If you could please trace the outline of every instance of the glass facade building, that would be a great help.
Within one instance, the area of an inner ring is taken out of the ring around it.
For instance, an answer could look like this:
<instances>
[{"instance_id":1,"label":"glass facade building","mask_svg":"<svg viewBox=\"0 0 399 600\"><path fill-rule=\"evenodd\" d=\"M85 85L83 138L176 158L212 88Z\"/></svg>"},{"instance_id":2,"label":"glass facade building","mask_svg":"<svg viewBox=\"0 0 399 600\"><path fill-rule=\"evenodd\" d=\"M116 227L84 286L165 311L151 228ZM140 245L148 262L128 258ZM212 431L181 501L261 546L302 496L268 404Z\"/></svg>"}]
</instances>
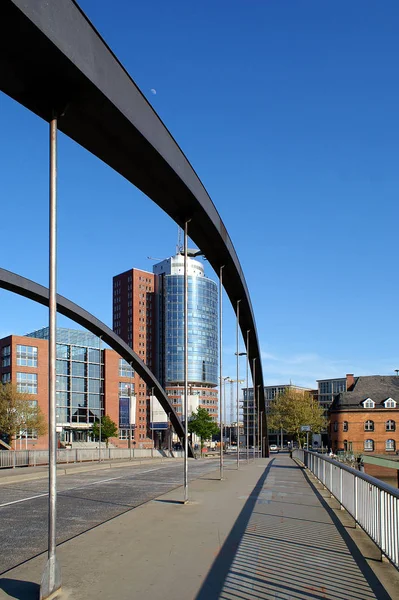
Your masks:
<instances>
[{"instance_id":1,"label":"glass facade building","mask_svg":"<svg viewBox=\"0 0 399 600\"><path fill-rule=\"evenodd\" d=\"M189 354L188 379L191 382L217 385L218 379L218 334L217 327L218 293L216 283L207 278L188 276L188 350ZM184 380L184 277L180 275L167 275L165 279L164 289L165 311L165 373L167 382L180 382Z\"/></svg>"},{"instance_id":2,"label":"glass facade building","mask_svg":"<svg viewBox=\"0 0 399 600\"><path fill-rule=\"evenodd\" d=\"M58 425L83 424L90 425L99 419L100 415L103 415L104 400L103 383L103 359L100 347L100 341L98 337L88 332L61 328L57 328L56 363L56 420ZM47 327L31 333L26 336L27 337L49 340L49 329Z\"/></svg>"},{"instance_id":3,"label":"glass facade building","mask_svg":"<svg viewBox=\"0 0 399 600\"><path fill-rule=\"evenodd\" d=\"M188 263L188 381L195 385L214 386L218 385L218 288L216 283L205 276L202 263L189 258ZM184 264L182 255L176 255L154 266L154 272L157 277L156 287L157 293L158 370L157 376L165 385L182 383L184 379Z\"/></svg>"}]
</instances>

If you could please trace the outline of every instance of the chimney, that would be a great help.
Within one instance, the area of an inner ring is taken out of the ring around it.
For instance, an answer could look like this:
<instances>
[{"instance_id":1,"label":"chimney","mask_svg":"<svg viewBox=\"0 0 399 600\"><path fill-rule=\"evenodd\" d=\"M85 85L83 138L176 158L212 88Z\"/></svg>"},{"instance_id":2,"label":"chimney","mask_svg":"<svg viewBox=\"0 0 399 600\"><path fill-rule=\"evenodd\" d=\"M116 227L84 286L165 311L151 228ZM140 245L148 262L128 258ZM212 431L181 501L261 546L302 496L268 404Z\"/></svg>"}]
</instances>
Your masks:
<instances>
[{"instance_id":1,"label":"chimney","mask_svg":"<svg viewBox=\"0 0 399 600\"><path fill-rule=\"evenodd\" d=\"M354 378L354 374L346 374L346 389L347 391L351 391L353 387L355 382Z\"/></svg>"}]
</instances>

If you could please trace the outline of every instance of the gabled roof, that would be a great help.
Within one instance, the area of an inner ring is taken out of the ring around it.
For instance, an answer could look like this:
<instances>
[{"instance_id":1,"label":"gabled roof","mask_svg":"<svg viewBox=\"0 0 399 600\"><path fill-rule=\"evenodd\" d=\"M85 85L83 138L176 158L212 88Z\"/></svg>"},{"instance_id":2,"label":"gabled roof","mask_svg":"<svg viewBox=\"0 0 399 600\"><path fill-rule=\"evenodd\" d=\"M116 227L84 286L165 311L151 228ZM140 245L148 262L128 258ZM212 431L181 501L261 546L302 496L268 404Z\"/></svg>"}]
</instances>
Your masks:
<instances>
[{"instance_id":1,"label":"gabled roof","mask_svg":"<svg viewBox=\"0 0 399 600\"><path fill-rule=\"evenodd\" d=\"M332 404L330 410L334 410L346 408L357 408L362 409L362 402L370 397L375 403L375 408L384 408L383 402L390 397L399 404L399 376L382 376L376 375L374 376L363 376L357 377L354 385L352 391L342 392L336 395Z\"/></svg>"}]
</instances>

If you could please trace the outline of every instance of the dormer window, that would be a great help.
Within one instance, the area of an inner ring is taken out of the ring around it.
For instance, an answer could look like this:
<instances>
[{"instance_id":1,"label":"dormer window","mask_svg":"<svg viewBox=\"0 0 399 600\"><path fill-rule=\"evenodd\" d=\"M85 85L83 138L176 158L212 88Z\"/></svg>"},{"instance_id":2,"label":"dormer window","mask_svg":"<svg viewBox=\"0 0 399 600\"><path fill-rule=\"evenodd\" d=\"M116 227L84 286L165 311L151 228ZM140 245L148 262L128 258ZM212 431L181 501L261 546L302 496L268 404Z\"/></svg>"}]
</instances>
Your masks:
<instances>
[{"instance_id":1,"label":"dormer window","mask_svg":"<svg viewBox=\"0 0 399 600\"><path fill-rule=\"evenodd\" d=\"M391 398L387 398L383 403L386 409L387 408L396 408L396 401Z\"/></svg>"},{"instance_id":2,"label":"dormer window","mask_svg":"<svg viewBox=\"0 0 399 600\"><path fill-rule=\"evenodd\" d=\"M367 398L367 399L363 401L363 407L365 408L369 408L373 409L375 407L375 403L371 398Z\"/></svg>"}]
</instances>

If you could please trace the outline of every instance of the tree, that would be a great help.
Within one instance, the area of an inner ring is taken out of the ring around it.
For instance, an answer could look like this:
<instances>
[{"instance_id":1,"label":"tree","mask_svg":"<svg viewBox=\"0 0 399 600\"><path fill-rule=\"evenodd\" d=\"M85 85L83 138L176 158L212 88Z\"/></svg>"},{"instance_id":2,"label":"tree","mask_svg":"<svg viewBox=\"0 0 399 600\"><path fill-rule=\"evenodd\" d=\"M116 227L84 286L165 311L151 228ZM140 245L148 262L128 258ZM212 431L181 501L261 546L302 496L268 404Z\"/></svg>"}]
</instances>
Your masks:
<instances>
[{"instance_id":1,"label":"tree","mask_svg":"<svg viewBox=\"0 0 399 600\"><path fill-rule=\"evenodd\" d=\"M9 443L21 432L30 429L35 430L38 436L44 435L47 431L47 426L45 418L36 401L32 399L31 395L19 392L15 384L10 382L5 384L0 383L0 433L9 438Z\"/></svg>"},{"instance_id":2,"label":"tree","mask_svg":"<svg viewBox=\"0 0 399 600\"><path fill-rule=\"evenodd\" d=\"M319 404L308 392L297 390L291 388L287 388L284 392L278 395L271 404L268 420L269 429L279 429L281 428L294 437L301 446L307 434L301 431L301 426L310 425L312 433L318 433L326 427L326 420L324 416L322 407Z\"/></svg>"},{"instance_id":3,"label":"tree","mask_svg":"<svg viewBox=\"0 0 399 600\"><path fill-rule=\"evenodd\" d=\"M196 413L193 412L188 424L188 429L190 433L193 433L200 437L201 451L202 452L204 441L219 433L219 428L205 408L198 407Z\"/></svg>"},{"instance_id":4,"label":"tree","mask_svg":"<svg viewBox=\"0 0 399 600\"><path fill-rule=\"evenodd\" d=\"M105 440L107 449L108 447L110 437L116 437L118 434L118 428L116 424L108 415L104 415L101 419L101 441ZM99 439L100 435L100 429L99 422L95 422L92 428L92 432L93 436Z\"/></svg>"}]
</instances>

